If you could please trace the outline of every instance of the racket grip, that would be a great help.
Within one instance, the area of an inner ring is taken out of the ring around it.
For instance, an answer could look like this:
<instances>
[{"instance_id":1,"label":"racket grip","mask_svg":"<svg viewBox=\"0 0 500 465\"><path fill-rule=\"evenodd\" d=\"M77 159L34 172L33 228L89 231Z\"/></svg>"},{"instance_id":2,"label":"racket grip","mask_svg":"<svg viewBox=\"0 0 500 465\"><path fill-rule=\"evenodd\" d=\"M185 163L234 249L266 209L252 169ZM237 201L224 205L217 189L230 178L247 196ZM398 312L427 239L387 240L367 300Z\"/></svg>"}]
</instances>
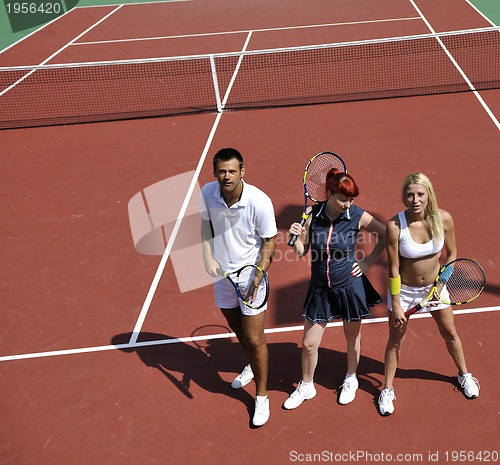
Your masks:
<instances>
[{"instance_id":1,"label":"racket grip","mask_svg":"<svg viewBox=\"0 0 500 465\"><path fill-rule=\"evenodd\" d=\"M287 244L289 246L293 247L298 237L298 235L292 234ZM307 220L308 216L304 212L300 221L300 225L303 226L304 226Z\"/></svg>"},{"instance_id":2,"label":"racket grip","mask_svg":"<svg viewBox=\"0 0 500 465\"><path fill-rule=\"evenodd\" d=\"M298 237L297 235L291 235L291 236L287 244L289 246L293 247L293 246L295 243Z\"/></svg>"},{"instance_id":3,"label":"racket grip","mask_svg":"<svg viewBox=\"0 0 500 465\"><path fill-rule=\"evenodd\" d=\"M423 308L421 304L419 304L407 310L404 314L406 318L407 318Z\"/></svg>"},{"instance_id":4,"label":"racket grip","mask_svg":"<svg viewBox=\"0 0 500 465\"><path fill-rule=\"evenodd\" d=\"M452 266L444 266L440 273L439 280L439 281L443 283L447 283L452 275L454 270Z\"/></svg>"}]
</instances>

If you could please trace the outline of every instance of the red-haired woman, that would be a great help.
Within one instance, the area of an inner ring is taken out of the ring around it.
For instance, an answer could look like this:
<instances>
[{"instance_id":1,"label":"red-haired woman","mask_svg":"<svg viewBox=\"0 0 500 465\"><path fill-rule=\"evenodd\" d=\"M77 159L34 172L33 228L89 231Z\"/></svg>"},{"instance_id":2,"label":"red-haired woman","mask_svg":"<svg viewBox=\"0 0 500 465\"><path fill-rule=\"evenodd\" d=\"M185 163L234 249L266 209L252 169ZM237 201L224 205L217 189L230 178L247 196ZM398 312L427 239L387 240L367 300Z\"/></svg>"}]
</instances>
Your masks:
<instances>
[{"instance_id":1,"label":"red-haired woman","mask_svg":"<svg viewBox=\"0 0 500 465\"><path fill-rule=\"evenodd\" d=\"M297 234L298 238L294 245L294 250L297 256L302 257L311 249L311 277L302 315L305 319L302 346L302 378L296 389L284 403L284 409L295 409L305 400L313 398L316 394L313 378L318 359L318 351L327 323L335 319L342 319L347 345L347 372L339 399L339 404L348 404L354 400L358 384L356 373L360 357L361 338L360 333L361 319L370 316L369 307L382 301L363 273L370 268L384 250L385 227L370 214L354 204L354 200L359 194L359 190L353 178L332 168L328 174L326 180L327 200L312 207L308 220L303 227L298 223L292 223L288 234ZM367 256L361 257L354 249L360 229L365 229L375 237L375 245Z\"/></svg>"}]
</instances>

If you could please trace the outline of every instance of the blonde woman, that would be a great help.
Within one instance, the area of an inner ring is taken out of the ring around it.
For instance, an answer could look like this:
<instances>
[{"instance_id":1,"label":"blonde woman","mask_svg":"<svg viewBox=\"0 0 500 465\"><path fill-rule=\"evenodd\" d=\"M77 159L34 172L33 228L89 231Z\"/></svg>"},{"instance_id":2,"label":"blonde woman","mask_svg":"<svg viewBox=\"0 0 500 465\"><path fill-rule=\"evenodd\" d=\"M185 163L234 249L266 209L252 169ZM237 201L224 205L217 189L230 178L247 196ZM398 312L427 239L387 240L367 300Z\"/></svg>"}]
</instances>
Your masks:
<instances>
[{"instance_id":1,"label":"blonde woman","mask_svg":"<svg viewBox=\"0 0 500 465\"><path fill-rule=\"evenodd\" d=\"M407 330L408 321L403 312L424 300L441 267L440 260L442 249L445 249L445 264L457 258L457 252L453 219L447 211L438 208L435 192L429 179L423 173L414 173L404 179L402 187L402 200L406 209L393 217L388 223L386 229L386 247L389 264L389 281L388 306L390 311L389 322L389 337L385 354L385 384L378 401L380 414L389 416L394 410L393 401L395 397L393 383L400 355L401 346ZM442 303L432 303L420 312L430 311L449 352L458 370L458 381L466 397L475 399L479 394L479 384L467 370L462 344L455 327L452 307Z\"/></svg>"}]
</instances>

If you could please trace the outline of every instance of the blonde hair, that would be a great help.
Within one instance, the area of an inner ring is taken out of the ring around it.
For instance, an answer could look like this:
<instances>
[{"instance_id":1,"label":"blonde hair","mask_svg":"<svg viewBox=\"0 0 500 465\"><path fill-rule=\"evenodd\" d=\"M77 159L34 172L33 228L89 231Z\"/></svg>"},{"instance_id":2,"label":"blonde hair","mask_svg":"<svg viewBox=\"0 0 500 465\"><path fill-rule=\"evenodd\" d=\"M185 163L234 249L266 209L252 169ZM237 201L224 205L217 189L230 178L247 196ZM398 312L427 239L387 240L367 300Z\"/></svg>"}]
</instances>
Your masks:
<instances>
[{"instance_id":1,"label":"blonde hair","mask_svg":"<svg viewBox=\"0 0 500 465\"><path fill-rule=\"evenodd\" d=\"M424 213L424 219L426 223L428 232L434 243L437 243L444 235L443 225L436 198L435 192L432 183L426 175L422 173L414 173L407 176L403 181L401 193L403 204L406 199L405 192L410 184L416 184L426 188L428 195L428 204Z\"/></svg>"}]
</instances>

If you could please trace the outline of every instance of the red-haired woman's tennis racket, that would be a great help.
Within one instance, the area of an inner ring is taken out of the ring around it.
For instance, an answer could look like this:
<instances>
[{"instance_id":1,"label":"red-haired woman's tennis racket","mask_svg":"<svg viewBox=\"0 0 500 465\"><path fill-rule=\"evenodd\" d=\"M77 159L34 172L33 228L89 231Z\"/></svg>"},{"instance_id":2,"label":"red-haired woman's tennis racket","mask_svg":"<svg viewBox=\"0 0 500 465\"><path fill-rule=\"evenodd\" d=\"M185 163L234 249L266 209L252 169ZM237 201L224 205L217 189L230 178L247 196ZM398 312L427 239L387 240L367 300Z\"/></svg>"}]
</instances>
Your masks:
<instances>
[{"instance_id":1,"label":"red-haired woman's tennis racket","mask_svg":"<svg viewBox=\"0 0 500 465\"><path fill-rule=\"evenodd\" d=\"M430 303L438 301L451 305L460 305L470 302L479 296L482 292L486 284L486 278L484 270L476 261L465 258L461 258L453 261L442 267L427 297L419 304L405 312L405 316L408 317Z\"/></svg>"},{"instance_id":2,"label":"red-haired woman's tennis racket","mask_svg":"<svg viewBox=\"0 0 500 465\"><path fill-rule=\"evenodd\" d=\"M332 168L336 168L340 172L347 172L346 165L341 157L332 152L321 152L312 157L307 164L304 173L303 179L304 201L304 208L300 222L303 227L309 215L305 212L307 211L308 199L315 203L327 200L326 187L326 175ZM291 235L287 245L293 246L297 239L298 235Z\"/></svg>"},{"instance_id":3,"label":"red-haired woman's tennis racket","mask_svg":"<svg viewBox=\"0 0 500 465\"><path fill-rule=\"evenodd\" d=\"M249 264L234 272L225 272L224 277L228 279L236 290L238 297L245 306L254 309L259 309L263 307L267 301L269 296L269 287L270 289L267 273L258 266Z\"/></svg>"}]
</instances>

